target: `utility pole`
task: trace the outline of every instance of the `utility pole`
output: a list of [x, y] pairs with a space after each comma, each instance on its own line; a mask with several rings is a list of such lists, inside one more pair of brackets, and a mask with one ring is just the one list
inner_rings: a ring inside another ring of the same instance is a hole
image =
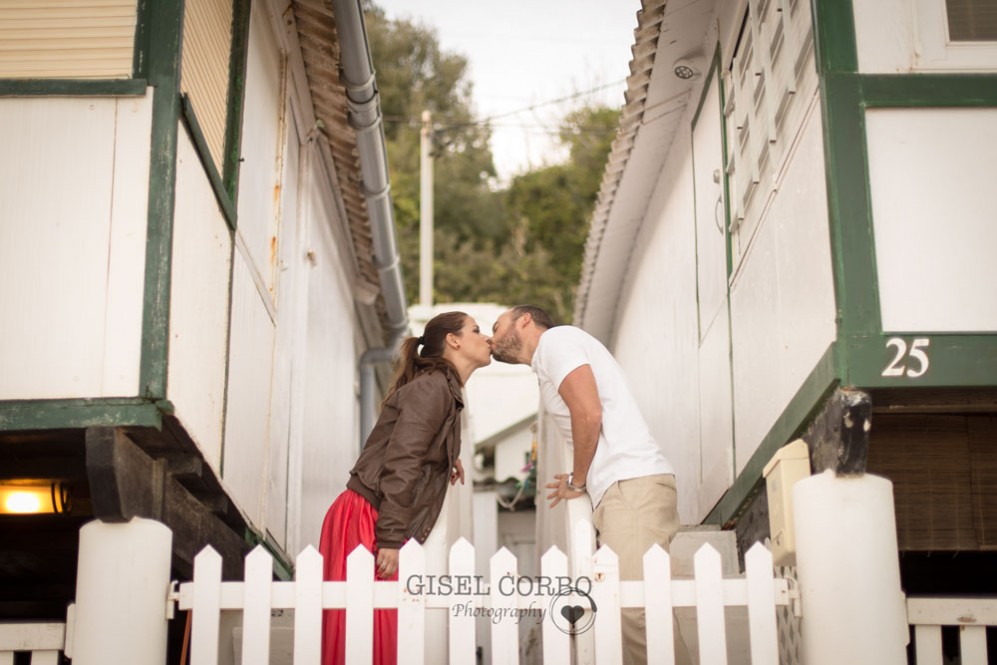
[[430, 111], [424, 110], [422, 114], [422, 122], [420, 148], [420, 306], [431, 307], [433, 303], [433, 230], [434, 226], [433, 215], [433, 140]]

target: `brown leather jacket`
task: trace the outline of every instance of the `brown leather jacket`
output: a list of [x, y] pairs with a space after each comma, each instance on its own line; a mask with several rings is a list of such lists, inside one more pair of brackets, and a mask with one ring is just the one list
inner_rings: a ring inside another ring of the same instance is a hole
[[413, 537], [421, 543], [427, 538], [440, 513], [446, 494], [451, 470], [460, 452], [461, 442], [460, 413], [464, 407], [459, 379], [454, 371], [428, 370], [418, 375], [388, 398], [351, 474], [347, 487], [364, 496], [379, 512], [375, 537], [380, 548], [400, 548], [407, 539]]

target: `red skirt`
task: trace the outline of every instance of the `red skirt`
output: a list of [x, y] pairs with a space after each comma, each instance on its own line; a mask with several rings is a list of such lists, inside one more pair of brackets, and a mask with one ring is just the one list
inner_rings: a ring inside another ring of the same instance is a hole
[[[323, 556], [324, 576], [325, 581], [346, 581], [347, 557], [360, 543], [376, 555], [375, 527], [378, 516], [377, 510], [365, 499], [353, 490], [347, 489], [337, 498], [328, 511], [323, 524], [320, 542], [320, 551]], [[373, 665], [395, 665], [397, 660], [397, 610], [374, 610], [373, 641]], [[345, 623], [345, 610], [324, 610], [323, 622], [322, 665], [343, 665], [345, 661], [346, 628]], [[398, 580], [397, 571], [391, 579]]]

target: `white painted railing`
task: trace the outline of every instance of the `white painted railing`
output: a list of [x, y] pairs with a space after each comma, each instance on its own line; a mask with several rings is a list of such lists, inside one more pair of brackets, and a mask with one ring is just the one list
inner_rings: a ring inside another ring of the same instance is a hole
[[915, 628], [916, 665], [943, 665], [942, 644], [942, 626], [959, 626], [961, 665], [986, 665], [988, 661], [986, 626], [997, 626], [997, 598], [965, 598], [907, 597], [908, 623]]
[[[244, 582], [221, 582], [221, 557], [209, 546], [196, 557], [194, 581], [180, 585], [179, 608], [192, 610], [191, 665], [215, 665], [219, 650], [220, 610], [243, 610], [242, 665], [268, 664], [271, 609], [294, 609], [294, 665], [320, 664], [322, 609], [345, 608], [347, 631], [346, 658], [349, 663], [371, 662], [374, 608], [398, 608], [398, 647], [405, 663], [424, 663], [426, 611], [445, 610], [449, 618], [449, 663], [457, 665], [476, 663], [475, 616], [490, 616], [493, 663], [518, 663], [519, 638], [517, 617], [541, 619], [544, 663], [571, 663], [571, 633], [591, 632], [594, 637], [594, 661], [600, 665], [621, 663], [620, 607], [646, 607], [649, 663], [673, 664], [673, 607], [696, 607], [701, 665], [727, 664], [724, 607], [741, 606], [748, 608], [751, 663], [778, 664], [775, 607], [790, 603], [786, 581], [774, 578], [770, 551], [758, 543], [745, 555], [747, 571], [743, 578], [722, 578], [720, 556], [706, 544], [695, 555], [695, 579], [671, 579], [669, 555], [657, 545], [644, 556], [645, 581], [619, 582], [617, 557], [608, 547], [577, 561], [570, 576], [565, 554], [553, 547], [542, 557], [540, 576], [518, 577], [516, 558], [504, 547], [491, 558], [489, 582], [475, 575], [473, 546], [461, 538], [449, 551], [449, 577], [427, 576], [423, 548], [412, 540], [401, 549], [399, 581], [374, 581], [374, 558], [361, 547], [348, 556], [346, 582], [322, 582], [322, 557], [310, 546], [298, 556], [294, 582], [272, 582], [272, 559], [260, 546], [246, 557]], [[585, 522], [576, 531], [592, 530]]]
[[29, 622], [6, 623], [0, 623], [0, 665], [12, 665], [14, 661], [14, 654], [18, 652], [31, 652], [31, 665], [58, 665], [60, 651], [64, 650], [66, 629], [65, 624], [61, 623]]

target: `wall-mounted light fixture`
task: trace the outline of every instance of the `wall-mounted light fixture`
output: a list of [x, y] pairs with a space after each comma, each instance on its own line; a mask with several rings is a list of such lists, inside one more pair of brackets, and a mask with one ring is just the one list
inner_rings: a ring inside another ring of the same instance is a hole
[[691, 80], [699, 77], [701, 73], [694, 60], [687, 58], [676, 60], [673, 66], [673, 72], [676, 77], [683, 80]]
[[50, 480], [5, 480], [0, 482], [0, 514], [37, 514], [68, 513], [71, 508], [71, 494], [68, 486], [60, 481]]

